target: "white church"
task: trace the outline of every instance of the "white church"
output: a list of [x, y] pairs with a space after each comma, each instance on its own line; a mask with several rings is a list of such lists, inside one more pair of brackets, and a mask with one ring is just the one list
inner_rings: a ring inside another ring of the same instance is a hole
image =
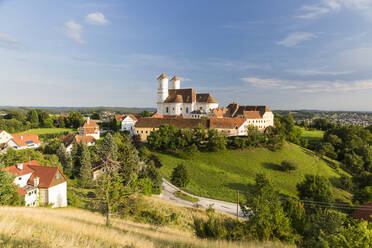
[[211, 111], [213, 109], [218, 108], [219, 104], [218, 103], [211, 94], [207, 93], [203, 94], [197, 94], [193, 89], [189, 88], [185, 89], [181, 89], [181, 83], [179, 78], [175, 75], [170, 81], [170, 88], [168, 88], [169, 81], [166, 75], [162, 74], [158, 77], [158, 85], [157, 114], [168, 116], [173, 115], [182, 116], [186, 118], [192, 118], [193, 113], [205, 113], [207, 116]]

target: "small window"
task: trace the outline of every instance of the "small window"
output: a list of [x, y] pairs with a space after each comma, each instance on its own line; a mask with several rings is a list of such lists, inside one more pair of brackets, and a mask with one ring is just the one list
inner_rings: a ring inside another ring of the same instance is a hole
[[189, 113], [189, 110], [187, 106], [186, 109], [186, 113]]
[[141, 130], [141, 133], [143, 133], [143, 130]]
[[200, 107], [200, 111], [201, 110], [204, 108]]
[[22, 177], [19, 177], [18, 180], [22, 180]]
[[179, 109], [182, 111], [182, 108]]
[[148, 132], [149, 131], [146, 131], [146, 135]]
[[58, 172], [55, 177], [57, 179], [59, 179], [61, 176]]
[[169, 111], [169, 108], [167, 106], [166, 108], [166, 113], [170, 112]]

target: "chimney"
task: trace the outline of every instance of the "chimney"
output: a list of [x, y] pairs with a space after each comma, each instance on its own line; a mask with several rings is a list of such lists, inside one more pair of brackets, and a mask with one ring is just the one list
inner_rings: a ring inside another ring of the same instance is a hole
[[35, 177], [34, 180], [34, 187], [37, 187], [39, 184], [39, 177]]
[[23, 140], [23, 136], [21, 136], [21, 140]]
[[18, 162], [17, 167], [19, 170], [23, 170], [23, 163], [19, 163]]

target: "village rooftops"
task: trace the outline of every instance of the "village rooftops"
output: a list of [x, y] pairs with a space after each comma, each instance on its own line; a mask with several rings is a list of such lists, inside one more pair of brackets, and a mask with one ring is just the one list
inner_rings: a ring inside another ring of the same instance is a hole
[[23, 147], [28, 146], [32, 144], [39, 144], [41, 143], [38, 138], [38, 135], [36, 134], [12, 134], [13, 140], [19, 147]]
[[126, 114], [122, 115], [115, 115], [115, 117], [116, 121], [120, 122], [124, 119], [129, 116], [132, 120], [137, 121], [138, 118], [134, 115], [132, 114]]
[[165, 100], [164, 102], [167, 103], [192, 103], [196, 102], [205, 103], [218, 103], [212, 95], [208, 93], [196, 94], [194, 90], [190, 88], [188, 89], [169, 89], [168, 92], [168, 96]]
[[169, 118], [154, 118], [149, 117], [145, 118], [142, 118], [136, 122], [135, 127], [138, 128], [159, 128], [160, 126], [165, 124], [172, 125], [179, 129], [191, 128], [195, 128], [199, 126], [200, 125], [204, 127], [204, 128], [208, 128], [208, 124], [207, 120], [199, 119], [189, 119]]

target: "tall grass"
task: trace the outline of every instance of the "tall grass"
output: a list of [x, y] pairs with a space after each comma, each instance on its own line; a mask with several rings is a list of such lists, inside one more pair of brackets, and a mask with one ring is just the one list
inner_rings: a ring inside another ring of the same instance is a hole
[[86, 248], [95, 247], [190, 247], [224, 248], [231, 247], [285, 247], [284, 245], [275, 243], [262, 244], [254, 243], [235, 243], [224, 241], [210, 241], [197, 239], [192, 232], [184, 231], [170, 227], [156, 227], [149, 225], [136, 223], [129, 220], [125, 220], [114, 218], [110, 228], [105, 227], [105, 219], [101, 215], [86, 211], [72, 208], [60, 209], [36, 208], [14, 207], [2, 207], [0, 210], [0, 247], [9, 247], [71, 248], [82, 247]]

